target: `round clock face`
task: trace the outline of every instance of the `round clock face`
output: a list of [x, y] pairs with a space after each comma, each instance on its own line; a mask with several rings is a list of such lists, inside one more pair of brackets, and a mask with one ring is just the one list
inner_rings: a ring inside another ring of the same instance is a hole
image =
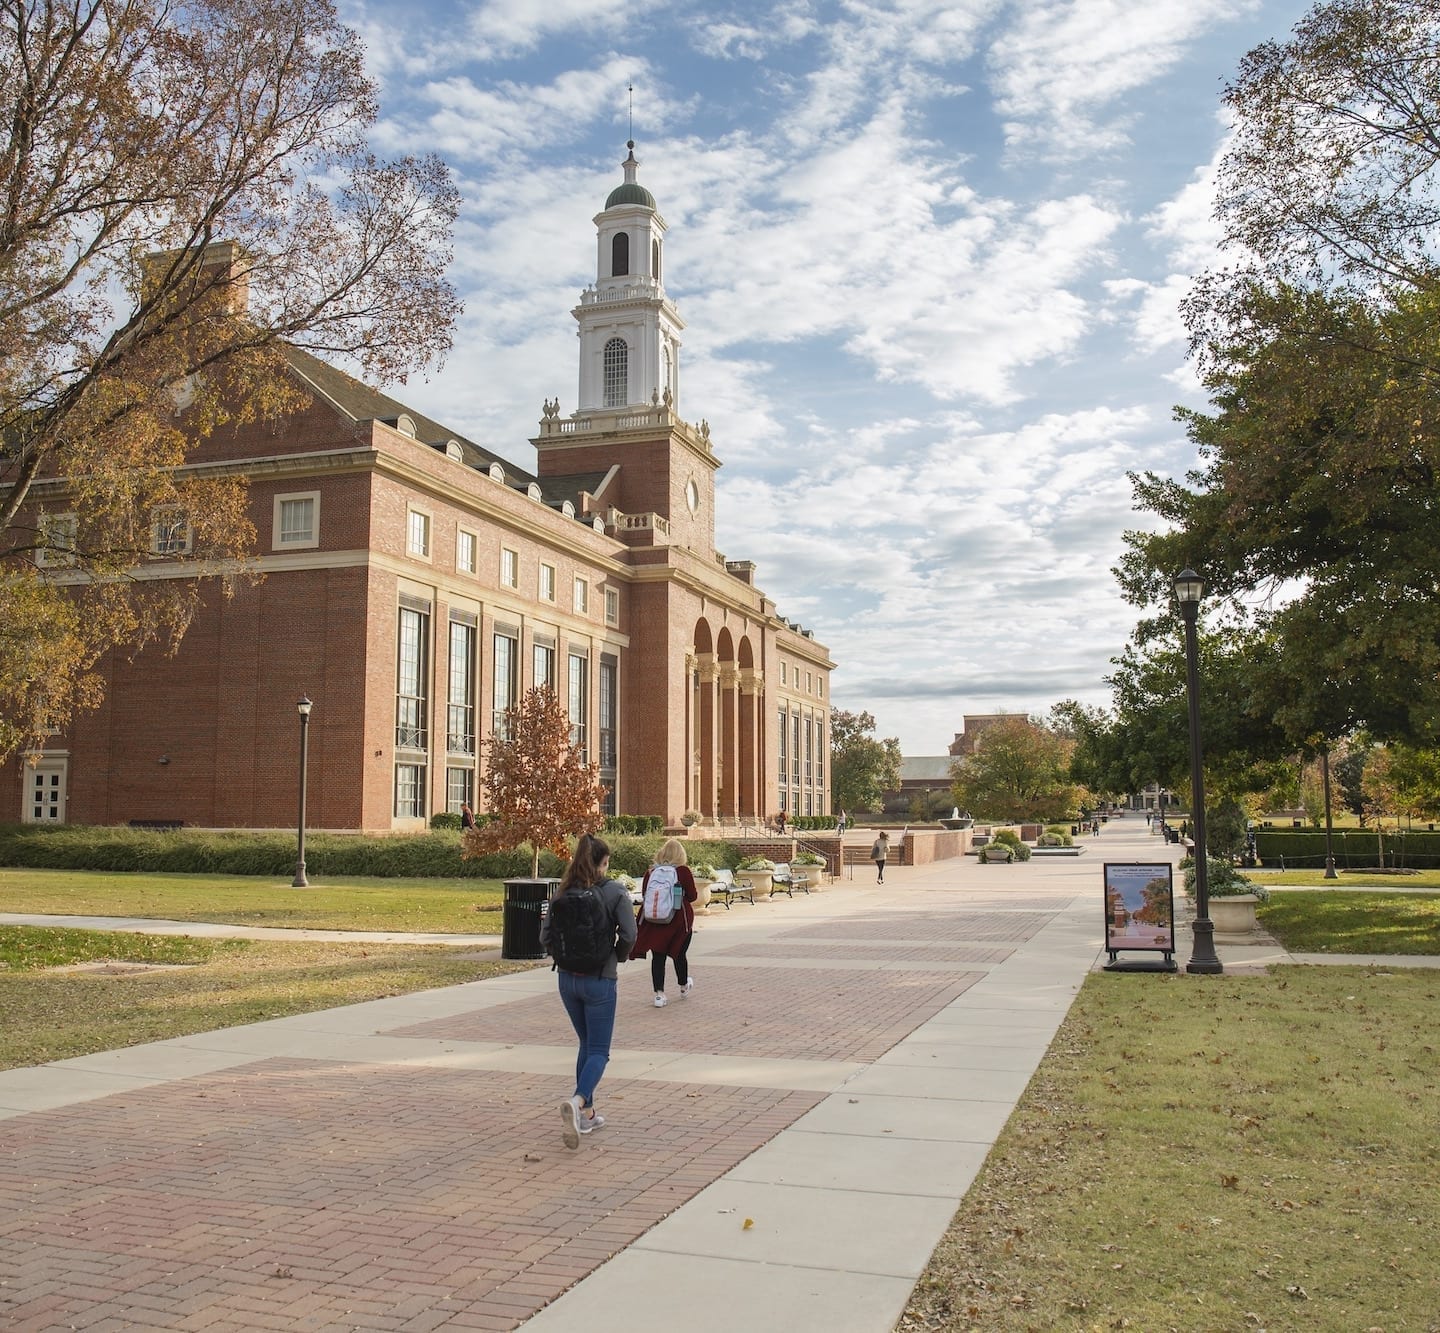
[[686, 484], [686, 499], [689, 509], [693, 512], [698, 509], [700, 497], [697, 483], [692, 479]]

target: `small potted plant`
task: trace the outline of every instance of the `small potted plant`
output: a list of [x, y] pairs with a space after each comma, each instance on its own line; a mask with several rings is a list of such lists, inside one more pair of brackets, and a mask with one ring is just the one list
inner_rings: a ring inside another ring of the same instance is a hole
[[752, 890], [756, 899], [770, 896], [773, 888], [772, 874], [774, 867], [772, 862], [762, 857], [752, 857], [741, 861], [737, 866], [735, 872], [736, 878], [749, 886]]
[[822, 888], [824, 871], [826, 863], [825, 858], [817, 853], [806, 850], [800, 852], [791, 859], [792, 873], [803, 874], [806, 887], [813, 892]]
[[711, 895], [711, 888], [714, 881], [715, 869], [709, 862], [691, 862], [690, 869], [696, 884], [697, 898], [694, 904], [694, 909], [697, 913], [708, 914], [708, 905]]
[[[1207, 860], [1207, 890], [1209, 917], [1217, 934], [1244, 935], [1258, 932], [1259, 926], [1256, 911], [1259, 904], [1269, 901], [1270, 891], [1266, 886], [1255, 883], [1239, 872], [1228, 858], [1209, 856]], [[1193, 902], [1195, 895], [1195, 863], [1193, 857], [1187, 857], [1180, 863], [1184, 873], [1184, 892]]]
[[700, 822], [701, 816], [698, 811], [691, 809], [683, 812], [681, 819], [681, 823], [687, 830], [692, 828]]

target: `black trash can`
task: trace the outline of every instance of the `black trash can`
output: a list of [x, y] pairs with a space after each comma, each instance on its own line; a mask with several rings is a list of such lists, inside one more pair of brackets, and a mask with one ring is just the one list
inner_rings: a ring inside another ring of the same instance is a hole
[[527, 879], [505, 879], [504, 884], [502, 931], [502, 960], [536, 960], [545, 956], [540, 943], [541, 921], [549, 900], [560, 881], [553, 879]]

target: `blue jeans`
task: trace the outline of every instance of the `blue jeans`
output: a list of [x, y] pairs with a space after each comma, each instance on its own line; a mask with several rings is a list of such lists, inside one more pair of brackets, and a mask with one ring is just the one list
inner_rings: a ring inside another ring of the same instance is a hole
[[576, 1070], [576, 1093], [587, 1107], [592, 1105], [596, 1088], [608, 1063], [617, 1005], [617, 980], [559, 971], [559, 994], [579, 1041]]

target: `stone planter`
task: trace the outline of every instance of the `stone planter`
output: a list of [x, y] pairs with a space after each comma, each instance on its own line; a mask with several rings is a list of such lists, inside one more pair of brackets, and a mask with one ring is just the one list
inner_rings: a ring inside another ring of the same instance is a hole
[[695, 881], [697, 892], [697, 897], [693, 904], [693, 910], [698, 914], [709, 915], [708, 906], [710, 901], [712, 881], [695, 877]]
[[997, 863], [1010, 863], [1014, 858], [1014, 852], [1008, 845], [1000, 843], [988, 843], [979, 851], [979, 859], [982, 864]]
[[798, 883], [803, 882], [810, 892], [820, 891], [823, 887], [825, 865], [791, 863], [792, 875]]
[[737, 869], [734, 873], [737, 881], [746, 885], [753, 890], [756, 901], [769, 897], [773, 889], [772, 873], [768, 870], [741, 870]]
[[1208, 904], [1210, 917], [1216, 934], [1243, 935], [1255, 932], [1259, 929], [1256, 913], [1256, 907], [1260, 900], [1255, 894], [1242, 894], [1233, 896], [1211, 897]]

